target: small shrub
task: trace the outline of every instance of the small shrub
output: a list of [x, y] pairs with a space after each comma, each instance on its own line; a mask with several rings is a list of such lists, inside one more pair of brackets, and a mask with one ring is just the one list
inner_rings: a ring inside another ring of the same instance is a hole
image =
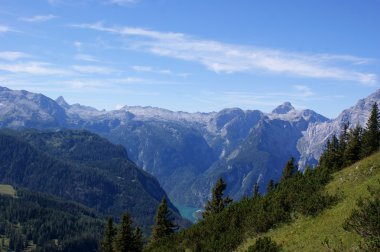
[[257, 239], [254, 245], [253, 245], [248, 248], [248, 252], [276, 252], [281, 251], [281, 246], [276, 244], [275, 242], [270, 239], [272, 238], [266, 237], [261, 237]]

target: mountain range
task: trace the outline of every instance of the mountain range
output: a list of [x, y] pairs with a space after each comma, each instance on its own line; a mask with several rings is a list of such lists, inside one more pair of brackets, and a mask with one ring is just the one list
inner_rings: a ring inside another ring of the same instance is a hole
[[374, 101], [380, 102], [380, 91], [375, 92], [352, 107], [345, 110], [335, 119], [329, 119], [311, 110], [297, 110], [288, 102], [283, 103], [270, 113], [266, 113], [256, 110], [242, 110], [238, 108], [228, 108], [218, 112], [200, 113], [175, 112], [164, 109], [151, 107], [125, 106], [117, 110], [107, 111], [77, 104], [68, 104], [63, 97], [53, 100], [41, 94], [11, 90], [0, 86], [0, 127], [6, 128], [69, 129], [85, 129], [100, 135], [116, 144], [120, 144], [126, 148], [129, 159], [157, 178], [171, 200], [179, 205], [202, 207], [209, 196], [211, 187], [219, 177], [223, 177], [228, 185], [226, 193], [236, 199], [252, 194], [253, 184], [258, 183], [262, 193], [270, 179], [278, 180], [286, 161], [293, 157], [297, 160], [301, 170], [309, 164], [315, 164], [323, 150], [326, 139], [341, 129], [342, 124], [350, 122], [352, 127], [358, 124], [364, 126]]

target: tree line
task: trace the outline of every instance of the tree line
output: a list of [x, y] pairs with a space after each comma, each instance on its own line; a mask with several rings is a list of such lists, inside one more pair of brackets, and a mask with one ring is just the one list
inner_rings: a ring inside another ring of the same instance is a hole
[[364, 129], [359, 125], [357, 125], [353, 128], [349, 130], [349, 122], [343, 125], [342, 131], [338, 137], [334, 135], [328, 140], [324, 151], [319, 160], [319, 167], [336, 171], [352, 164], [370, 155], [378, 150], [380, 146], [380, 129], [378, 105], [375, 101], [372, 107], [371, 113]]

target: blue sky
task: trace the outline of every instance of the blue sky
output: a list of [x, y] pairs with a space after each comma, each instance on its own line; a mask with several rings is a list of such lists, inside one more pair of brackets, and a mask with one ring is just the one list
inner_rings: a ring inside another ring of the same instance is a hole
[[207, 112], [220, 110], [226, 107], [239, 107], [245, 109], [257, 109], [268, 112], [284, 101], [289, 101], [297, 108], [309, 108], [331, 118], [379, 88], [380, 62], [380, 1], [376, 0], [301, 0], [277, 1], [229, 0], [17, 0], [0, 0], [0, 85], [15, 89], [24, 89], [44, 94], [54, 99], [62, 94], [69, 103], [78, 103], [109, 110], [125, 105], [157, 106], [173, 110]]

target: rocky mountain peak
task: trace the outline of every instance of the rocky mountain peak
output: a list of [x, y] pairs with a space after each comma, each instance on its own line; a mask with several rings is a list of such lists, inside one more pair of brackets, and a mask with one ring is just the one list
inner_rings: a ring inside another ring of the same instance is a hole
[[0, 86], [0, 91], [9, 91], [11, 90], [5, 87]]
[[291, 111], [295, 109], [290, 102], [284, 102], [284, 103], [275, 108], [272, 112], [274, 114], [286, 114]]
[[70, 107], [70, 106], [65, 100], [62, 96], [60, 96], [55, 100], [61, 107], [66, 108]]
[[373, 93], [367, 97], [367, 99], [378, 100], [380, 99], [380, 89], [377, 90]]

